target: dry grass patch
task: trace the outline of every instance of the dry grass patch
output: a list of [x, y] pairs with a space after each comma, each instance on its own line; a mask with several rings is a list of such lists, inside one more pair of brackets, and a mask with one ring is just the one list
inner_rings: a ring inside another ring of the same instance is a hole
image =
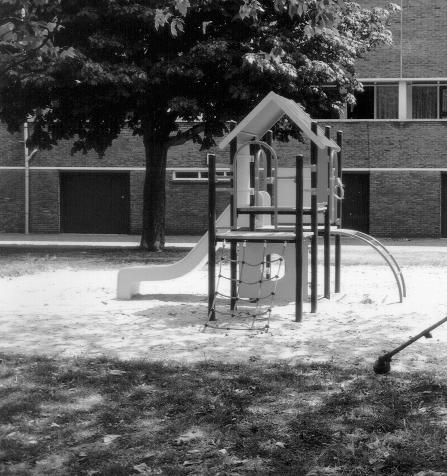
[[174, 248], [168, 248], [161, 253], [157, 252], [150, 252], [136, 248], [120, 249], [109, 248], [97, 249], [73, 249], [61, 247], [60, 249], [48, 247], [29, 248], [23, 247], [0, 247], [0, 278], [5, 277], [11, 278], [43, 272], [61, 270], [79, 270], [83, 269], [94, 270], [118, 269], [125, 266], [152, 264], [164, 264], [173, 262], [182, 258], [189, 250]]
[[0, 367], [0, 457], [2, 474], [106, 475], [153, 474], [196, 474], [369, 475], [373, 474], [406, 475], [428, 470], [447, 471], [447, 427], [445, 420], [447, 391], [446, 374], [434, 375], [411, 373], [375, 376], [369, 368], [342, 368], [329, 364], [293, 365], [253, 362], [229, 365], [213, 362], [185, 365], [164, 362], [118, 361], [103, 359], [84, 359], [62, 360], [3, 355]]

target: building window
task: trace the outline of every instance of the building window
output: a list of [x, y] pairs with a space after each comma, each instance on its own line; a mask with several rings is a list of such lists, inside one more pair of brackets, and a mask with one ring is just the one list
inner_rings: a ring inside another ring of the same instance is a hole
[[413, 83], [411, 87], [411, 101], [412, 113], [411, 117], [414, 119], [439, 119], [447, 118], [447, 84], [438, 83]]
[[356, 94], [356, 104], [348, 106], [348, 119], [374, 119], [374, 86], [364, 85], [364, 91]]
[[423, 85], [413, 85], [412, 90], [412, 117], [416, 119], [434, 119], [438, 117], [437, 106], [437, 86]]
[[[172, 181], [204, 182], [208, 182], [208, 169], [202, 168], [181, 168], [173, 170], [172, 175]], [[230, 169], [220, 169], [216, 171], [217, 181], [220, 182], [228, 182], [231, 177], [231, 173]]]
[[376, 84], [363, 84], [364, 91], [356, 94], [356, 104], [348, 107], [348, 119], [398, 119], [398, 84], [394, 83], [378, 83]]
[[440, 101], [439, 99], [440, 105], [440, 118], [442, 119], [446, 119], [447, 117], [447, 85], [440, 85], [439, 91], [440, 97]]
[[398, 119], [398, 85], [375, 85], [376, 101], [376, 119]]

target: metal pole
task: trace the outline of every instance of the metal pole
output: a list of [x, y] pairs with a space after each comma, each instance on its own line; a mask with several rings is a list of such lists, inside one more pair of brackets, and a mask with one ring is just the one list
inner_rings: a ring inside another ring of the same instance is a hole
[[303, 156], [299, 154], [296, 158], [296, 226], [295, 230], [296, 236], [295, 244], [296, 288], [295, 322], [301, 322], [303, 310]]
[[413, 343], [423, 337], [430, 338], [432, 337], [430, 332], [436, 328], [447, 322], [447, 316], [442, 319], [429, 327], [425, 329], [415, 336], [411, 338], [407, 341], [385, 355], [390, 358], [392, 357]]
[[24, 171], [25, 175], [24, 179], [25, 181], [24, 186], [25, 202], [24, 207], [25, 219], [24, 226], [25, 234], [29, 234], [29, 174], [29, 158], [28, 156], [29, 152], [27, 144], [28, 136], [28, 124], [26, 121], [24, 124], [24, 153], [25, 167]]
[[27, 143], [29, 136], [28, 123], [29, 122], [25, 121], [23, 130], [24, 146], [24, 202], [24, 233], [29, 235], [30, 213], [30, 172], [29, 165], [32, 158], [39, 149], [35, 149], [30, 153], [28, 148]]
[[431, 331], [443, 324], [447, 321], [447, 317], [444, 318], [424, 330], [415, 336], [396, 348], [389, 352], [379, 357], [374, 364], [373, 368], [375, 373], [380, 374], [385, 374], [389, 372], [391, 368], [390, 364], [392, 357], [422, 337], [432, 338]]
[[[338, 234], [335, 238], [335, 293], [340, 293], [341, 287], [341, 238]], [[337, 143], [341, 150], [337, 153], [338, 165], [337, 163], [338, 176], [341, 182], [342, 180], [342, 155], [343, 133], [342, 131], [337, 131]], [[337, 226], [340, 230], [342, 227], [342, 200], [338, 199], [337, 202], [337, 209], [336, 216]]]
[[[230, 309], [235, 310], [237, 299], [237, 242], [231, 242], [230, 247], [230, 265], [231, 289], [230, 296], [231, 294]], [[237, 227], [237, 215], [234, 211], [235, 203], [234, 197], [237, 192], [235, 189], [235, 177], [232, 176], [230, 184], [232, 191], [230, 202], [230, 228], [234, 231]], [[235, 161], [237, 149], [237, 138], [234, 138], [230, 143], [230, 164], [233, 172], [235, 169]], [[230, 125], [230, 130], [235, 127], [236, 123], [232, 122]]]
[[[330, 158], [331, 154], [331, 149], [332, 148], [328, 147], [327, 156], [328, 154], [328, 160], [327, 171], [328, 175], [327, 180], [327, 200], [326, 209], [324, 215], [324, 285], [324, 296], [326, 299], [330, 299], [330, 218], [331, 196], [330, 182], [331, 170], [331, 162]], [[331, 127], [326, 125], [325, 130], [325, 135], [329, 140], [331, 137]]]
[[[318, 150], [317, 145], [313, 142], [311, 142], [311, 229], [312, 233], [311, 246], [311, 313], [317, 313], [318, 272], [318, 214], [317, 193], [318, 181], [317, 172]], [[316, 123], [312, 121], [311, 129], [316, 135], [318, 132], [318, 128]]]
[[216, 250], [216, 169], [215, 154], [208, 154], [208, 195], [209, 199], [208, 208], [208, 314], [210, 322], [215, 320], [215, 272]]

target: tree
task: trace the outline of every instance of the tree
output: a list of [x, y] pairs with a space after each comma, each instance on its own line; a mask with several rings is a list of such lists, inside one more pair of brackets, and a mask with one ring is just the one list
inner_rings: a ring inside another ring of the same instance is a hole
[[[361, 87], [355, 77], [354, 61], [376, 46], [391, 42], [391, 34], [386, 25], [391, 11], [378, 8], [367, 10], [354, 3], [337, 0], [136, 0], [60, 0], [40, 5], [34, 13], [41, 22], [57, 22], [58, 27], [47, 33], [53, 47], [73, 53], [68, 55], [34, 55], [32, 60], [17, 64], [6, 73], [7, 82], [0, 90], [0, 119], [5, 120], [11, 130], [17, 129], [28, 114], [34, 115], [34, 128], [29, 145], [50, 148], [62, 139], [75, 138], [74, 151], [94, 149], [102, 154], [125, 126], [143, 138], [146, 157], [146, 175], [144, 193], [142, 247], [158, 250], [164, 246], [165, 179], [167, 152], [170, 147], [192, 140], [205, 148], [214, 144], [214, 137], [226, 131], [226, 121], [244, 116], [270, 89], [300, 102], [312, 113], [320, 109], [337, 109], [345, 102], [352, 103], [354, 91]], [[186, 130], [180, 129], [178, 118], [192, 122], [201, 120]], [[327, 95], [323, 86], [333, 84], [335, 94]]]
[[48, 9], [50, 1], [57, 5], [59, 0], [0, 0], [0, 83], [8, 73], [12, 73], [18, 66], [34, 60], [39, 56], [50, 55], [54, 57], [60, 54], [65, 55], [71, 55], [71, 50], [63, 50], [54, 46], [51, 41], [51, 35], [54, 30], [60, 28], [57, 17], [45, 22], [38, 17], [43, 8]]

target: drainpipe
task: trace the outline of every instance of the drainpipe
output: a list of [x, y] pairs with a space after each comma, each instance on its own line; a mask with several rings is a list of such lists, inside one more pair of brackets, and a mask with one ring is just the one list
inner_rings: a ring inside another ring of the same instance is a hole
[[25, 234], [29, 234], [30, 198], [30, 173], [29, 164], [33, 156], [34, 156], [38, 149], [34, 149], [30, 154], [27, 142], [29, 136], [28, 129], [28, 120], [24, 124], [24, 160], [25, 170], [24, 168], [25, 176], [25, 185], [24, 189], [25, 197]]
[[400, 78], [403, 78], [403, 0], [401, 0], [400, 3], [400, 9], [401, 7], [400, 14]]

